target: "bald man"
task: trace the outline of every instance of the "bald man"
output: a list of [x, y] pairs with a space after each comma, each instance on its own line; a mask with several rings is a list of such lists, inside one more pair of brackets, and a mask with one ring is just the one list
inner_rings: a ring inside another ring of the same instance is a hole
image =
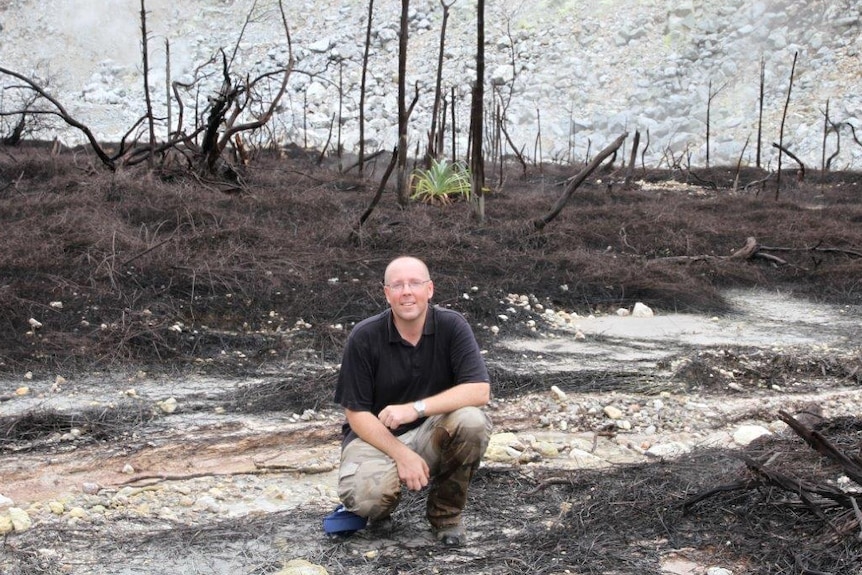
[[490, 400], [490, 378], [472, 329], [460, 313], [430, 305], [435, 288], [427, 267], [420, 259], [405, 256], [394, 259], [385, 269], [383, 287], [390, 308], [357, 324], [347, 340], [334, 399], [346, 410], [339, 479], [339, 495], [346, 510], [377, 523], [388, 518], [400, 502], [403, 487], [416, 492], [430, 485], [425, 513], [438, 540], [447, 546], [461, 546], [467, 541], [462, 518], [470, 482], [487, 447], [492, 424], [481, 408]]

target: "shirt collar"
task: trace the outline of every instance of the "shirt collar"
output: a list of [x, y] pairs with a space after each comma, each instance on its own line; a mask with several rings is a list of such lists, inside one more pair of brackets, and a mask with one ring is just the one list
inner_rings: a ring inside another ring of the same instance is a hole
[[[424, 326], [423, 329], [423, 336], [428, 335], [434, 335], [436, 328], [436, 306], [429, 303]], [[391, 308], [386, 310], [388, 321], [387, 320], [388, 330], [388, 339], [390, 343], [398, 343], [403, 340], [394, 324], [394, 319]]]

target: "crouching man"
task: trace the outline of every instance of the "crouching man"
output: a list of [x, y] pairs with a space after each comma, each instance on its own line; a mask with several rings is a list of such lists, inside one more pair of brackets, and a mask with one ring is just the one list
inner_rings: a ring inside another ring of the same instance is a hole
[[466, 536], [462, 520], [469, 484], [486, 449], [491, 431], [491, 422], [481, 408], [490, 400], [490, 379], [475, 336], [463, 316], [454, 311], [429, 305], [435, 289], [426, 264], [413, 257], [398, 257], [387, 266], [384, 276], [384, 293], [390, 308], [357, 324], [347, 340], [334, 399], [345, 409], [346, 420], [341, 455], [338, 492], [345, 509], [375, 523], [389, 518], [401, 500], [402, 485], [415, 492], [429, 485], [426, 514], [437, 539], [447, 546], [463, 546]]

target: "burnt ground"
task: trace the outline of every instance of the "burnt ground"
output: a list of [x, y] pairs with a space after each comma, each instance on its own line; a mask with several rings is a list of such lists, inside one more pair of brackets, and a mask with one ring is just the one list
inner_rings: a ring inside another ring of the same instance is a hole
[[[361, 231], [355, 225], [372, 198], [383, 163], [365, 180], [315, 163], [315, 157], [258, 158], [238, 185], [200, 179], [182, 172], [106, 174], [85, 152], [59, 154], [17, 148], [0, 150], [0, 374], [0, 453], [10, 466], [22, 455], [52, 457], [57, 448], [46, 439], [82, 426], [88, 430], [89, 453], [143, 449], [150, 428], [170, 427], [169, 418], [133, 403], [68, 412], [40, 407], [22, 413], [10, 410], [29, 381], [74, 389], [99, 376], [113, 383], [141, 372], [153, 377], [249, 380], [278, 372], [263, 384], [209, 391], [208, 401], [233, 414], [278, 418], [281, 413], [331, 409], [332, 381], [349, 325], [382, 308], [381, 272], [390, 259], [404, 253], [423, 257], [433, 272], [436, 302], [464, 312], [490, 356], [497, 398], [516, 398], [560, 384], [582, 391], [692, 392], [722, 402], [721, 370], [735, 368], [751, 382], [752, 404], [793, 378], [801, 392], [860, 384], [860, 359], [824, 350], [803, 358], [788, 350], [772, 350], [748, 371], [740, 368], [747, 352], [704, 354], [693, 344], [676, 379], [659, 384], [648, 376], [609, 372], [575, 373], [530, 369], [532, 356], [493, 345], [499, 338], [537, 337], [528, 323], [500, 321], [510, 294], [532, 294], [543, 307], [599, 316], [646, 301], [659, 315], [678, 312], [720, 316], [730, 312], [726, 290], [752, 289], [790, 293], [804, 301], [858, 307], [862, 302], [862, 175], [854, 172], [809, 175], [802, 183], [788, 173], [777, 192], [774, 177], [761, 187], [765, 172], [746, 168], [737, 176], [733, 169], [637, 171], [638, 185], [625, 190], [620, 175], [606, 168], [579, 188], [559, 217], [538, 232], [531, 222], [549, 211], [578, 166], [545, 166], [491, 176], [485, 223], [477, 224], [466, 204], [398, 206], [389, 190]], [[792, 433], [753, 443], [741, 453], [706, 448], [670, 461], [568, 472], [492, 467], [482, 469], [470, 494], [479, 534], [469, 549], [446, 554], [428, 541], [395, 539], [385, 554], [358, 553], [355, 540], [329, 542], [315, 534], [321, 509], [314, 507], [200, 524], [141, 524], [135, 537], [110, 531], [70, 527], [45, 526], [4, 539], [5, 569], [16, 574], [71, 572], [41, 548], [96, 549], [119, 565], [151, 548], [167, 561], [192, 549], [204, 555], [228, 551], [251, 557], [243, 573], [275, 573], [284, 565], [284, 555], [272, 551], [303, 539], [306, 557], [336, 573], [658, 573], [674, 553], [703, 566], [722, 564], [738, 573], [857, 573], [862, 557], [857, 500], [834, 486], [838, 475], [854, 476], [862, 443], [862, 419], [843, 417], [815, 422], [821, 453]], [[398, 516], [407, 532], [420, 530], [410, 514], [422, 501], [408, 497]], [[824, 455], [818, 437], [848, 456]]]

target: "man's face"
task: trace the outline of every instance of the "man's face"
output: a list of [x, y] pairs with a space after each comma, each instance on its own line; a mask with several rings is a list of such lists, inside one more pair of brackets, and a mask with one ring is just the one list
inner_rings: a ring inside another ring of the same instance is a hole
[[407, 258], [394, 261], [390, 267], [385, 282], [384, 291], [388, 302], [397, 318], [406, 321], [424, 320], [424, 316], [430, 299], [433, 295], [433, 284], [429, 278], [427, 269], [421, 262]]

